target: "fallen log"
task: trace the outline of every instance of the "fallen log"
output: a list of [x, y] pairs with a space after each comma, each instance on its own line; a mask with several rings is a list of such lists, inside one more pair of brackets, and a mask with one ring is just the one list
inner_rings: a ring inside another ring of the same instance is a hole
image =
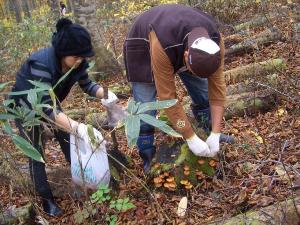
[[[260, 112], [266, 112], [273, 108], [278, 101], [276, 93], [271, 91], [260, 91], [256, 92], [247, 92], [239, 94], [231, 95], [226, 97], [225, 111], [224, 114], [225, 119], [230, 119], [235, 116], [237, 117], [239, 116], [241, 117], [246, 115], [249, 116], [253, 116]], [[190, 107], [191, 101], [190, 97], [184, 97], [182, 103], [183, 107], [189, 118], [191, 121], [194, 117], [192, 111]]]
[[223, 219], [215, 222], [207, 223], [213, 225], [221, 224], [225, 225], [248, 224], [262, 225], [277, 224], [295, 225], [299, 225], [300, 221], [300, 198], [299, 196], [294, 199], [292, 199], [274, 204], [260, 209], [250, 211], [236, 216], [231, 218], [224, 221]]
[[260, 91], [262, 92], [248, 92], [240, 94], [235, 95], [227, 96], [225, 110], [224, 115], [225, 119], [229, 119], [233, 117], [234, 116], [241, 117], [245, 115], [250, 116], [256, 115], [258, 111], [259, 112], [266, 112], [268, 111], [275, 106], [276, 103], [278, 103], [277, 96], [274, 92]]
[[[263, 87], [261, 85], [257, 85], [256, 81], [252, 81], [248, 82], [242, 82], [230, 85], [227, 86], [227, 96], [241, 94], [241, 93], [259, 91], [257, 90], [262, 90]], [[262, 78], [262, 83], [264, 83], [266, 85], [273, 87], [277, 85], [278, 81], [278, 75], [276, 74], [273, 74], [269, 75], [265, 76], [267, 77]]]
[[238, 67], [234, 69], [230, 70], [224, 72], [225, 80], [227, 85], [234, 84], [244, 81], [248, 79], [255, 78], [256, 75], [263, 76], [263, 75], [275, 73], [282, 70], [286, 67], [286, 65], [283, 59], [278, 58], [276, 59], [272, 59], [265, 61], [257, 63], [250, 64], [245, 66]]
[[282, 35], [278, 30], [273, 28], [274, 29], [269, 29], [260, 33], [260, 34], [255, 37], [251, 37], [244, 40], [237, 44], [233, 45], [229, 48], [226, 49], [225, 54], [226, 56], [240, 53], [245, 52], [245, 53], [253, 50], [258, 48], [260, 46], [269, 44], [269, 43], [277, 41], [281, 39]]
[[246, 30], [251, 28], [254, 27], [260, 26], [267, 23], [269, 21], [266, 15], [263, 15], [255, 17], [253, 19], [244, 23], [239, 24], [235, 26], [234, 25], [234, 29], [237, 33], [238, 32], [242, 30]]
[[282, 19], [286, 20], [287, 18], [288, 17], [297, 20], [299, 19], [299, 4], [294, 3], [292, 4], [288, 4], [290, 5], [280, 7], [280, 9], [277, 8], [276, 11], [270, 12], [264, 15], [255, 15], [252, 17], [254, 18], [249, 21], [242, 23], [239, 24], [233, 27], [236, 32], [239, 32], [243, 30], [247, 30], [251, 28], [260, 26], [266, 24], [270, 21], [272, 21], [275, 19]]
[[236, 44], [243, 41], [245, 37], [243, 35], [239, 34], [234, 34], [224, 37], [224, 42], [226, 50], [229, 46], [230, 46], [234, 44]]

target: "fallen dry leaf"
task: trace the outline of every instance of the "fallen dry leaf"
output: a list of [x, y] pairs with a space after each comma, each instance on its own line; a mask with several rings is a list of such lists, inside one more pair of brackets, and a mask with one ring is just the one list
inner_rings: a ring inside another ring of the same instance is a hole
[[179, 217], [184, 217], [186, 212], [188, 201], [187, 197], [183, 197], [180, 201], [178, 205], [177, 214]]

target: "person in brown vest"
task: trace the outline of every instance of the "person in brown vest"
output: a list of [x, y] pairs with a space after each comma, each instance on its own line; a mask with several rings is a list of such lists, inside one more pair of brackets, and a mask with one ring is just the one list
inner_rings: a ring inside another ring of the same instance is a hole
[[[177, 99], [174, 75], [178, 74], [192, 100], [192, 110], [200, 125], [210, 134], [206, 141], [200, 139], [194, 132], [182, 107], [179, 102], [165, 111], [174, 128], [180, 133], [187, 142], [190, 149], [195, 155], [211, 157], [215, 156], [219, 150], [219, 145], [221, 133], [221, 122], [223, 116], [226, 92], [225, 80], [223, 75], [224, 55], [224, 44], [213, 17], [199, 10], [179, 4], [168, 4], [154, 7], [139, 15], [135, 20], [128, 34], [124, 44], [124, 58], [128, 81], [132, 84], [134, 100], [142, 103], [156, 101], [156, 96], [161, 100]], [[144, 171], [149, 170], [151, 161], [155, 153], [154, 138], [154, 128], [148, 124], [142, 123], [137, 145], [140, 155], [144, 162]], [[156, 111], [147, 111], [151, 115], [156, 116]]]

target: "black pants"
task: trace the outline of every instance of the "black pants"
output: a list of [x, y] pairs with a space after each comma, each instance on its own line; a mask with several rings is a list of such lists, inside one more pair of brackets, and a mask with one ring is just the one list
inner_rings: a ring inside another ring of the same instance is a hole
[[[48, 199], [52, 199], [53, 195], [51, 189], [47, 180], [47, 177], [45, 169], [45, 164], [29, 158], [29, 167], [31, 178], [33, 182], [35, 190], [42, 198]], [[16, 120], [16, 125], [19, 130], [21, 136], [27, 140], [32, 143], [32, 144], [42, 155], [44, 157], [42, 149], [43, 148], [42, 143], [42, 135], [43, 130], [41, 126], [36, 126], [32, 127], [29, 131], [25, 131], [21, 124], [21, 120]], [[59, 143], [67, 161], [70, 163], [70, 145], [69, 143], [70, 137], [69, 133], [59, 130], [54, 130], [54, 134]]]

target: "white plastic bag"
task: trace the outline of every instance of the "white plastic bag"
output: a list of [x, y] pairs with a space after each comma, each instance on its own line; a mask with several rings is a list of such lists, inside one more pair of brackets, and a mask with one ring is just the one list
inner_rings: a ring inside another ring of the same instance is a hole
[[[110, 172], [109, 168], [108, 157], [106, 151], [105, 141], [103, 141], [103, 137], [99, 131], [93, 128], [94, 136], [98, 144], [93, 144], [93, 138], [91, 139], [88, 134], [88, 130], [85, 124], [80, 123], [77, 129], [77, 135], [70, 134], [70, 145], [71, 163], [71, 167], [72, 181], [76, 184], [82, 186], [83, 182], [81, 169], [83, 169], [85, 183], [86, 187], [91, 189], [96, 190], [98, 185], [102, 184], [104, 185], [108, 185], [110, 180]], [[99, 146], [99, 144], [102, 140], [102, 142]], [[81, 168], [80, 164], [83, 166]]]

